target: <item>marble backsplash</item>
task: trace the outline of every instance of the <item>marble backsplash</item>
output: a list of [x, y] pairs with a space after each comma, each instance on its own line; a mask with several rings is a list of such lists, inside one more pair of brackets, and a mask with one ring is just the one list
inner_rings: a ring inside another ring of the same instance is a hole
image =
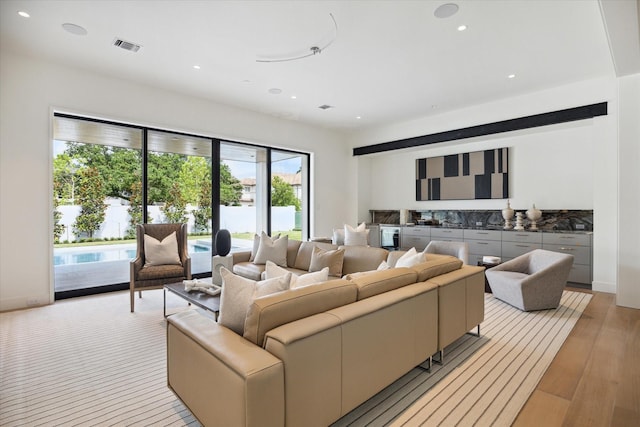
[[[501, 210], [409, 210], [409, 222], [417, 224], [428, 224], [449, 227], [474, 228], [489, 228], [502, 229], [504, 225]], [[537, 223], [537, 227], [542, 231], [593, 231], [593, 210], [541, 210], [543, 216]], [[371, 222], [382, 224], [400, 224], [400, 210], [371, 210]], [[514, 209], [515, 212], [522, 212], [524, 216], [524, 224], [525, 230], [529, 230], [529, 221], [524, 213], [526, 209], [522, 210]], [[511, 223], [515, 224], [515, 216]]]

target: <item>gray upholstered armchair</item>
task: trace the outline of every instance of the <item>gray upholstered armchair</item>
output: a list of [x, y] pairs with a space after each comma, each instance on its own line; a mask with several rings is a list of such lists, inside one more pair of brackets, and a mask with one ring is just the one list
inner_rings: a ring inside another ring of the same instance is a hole
[[447, 255], [450, 255], [458, 258], [463, 261], [463, 264], [468, 265], [468, 242], [445, 241], [441, 241], [431, 240], [423, 252], [428, 253]]
[[[142, 297], [142, 290], [160, 289], [165, 284], [191, 279], [191, 260], [188, 254], [187, 241], [187, 224], [140, 224], [136, 226], [137, 249], [137, 257], [130, 262], [130, 296], [131, 312], [134, 312], [134, 295], [137, 290]], [[170, 235], [175, 232], [175, 239]], [[147, 243], [145, 246], [145, 236], [147, 236]], [[145, 249], [152, 252], [146, 254]]]
[[558, 308], [574, 259], [573, 255], [561, 253], [540, 249], [536, 249], [490, 269], [486, 270], [486, 276], [494, 296], [524, 311], [531, 311]]

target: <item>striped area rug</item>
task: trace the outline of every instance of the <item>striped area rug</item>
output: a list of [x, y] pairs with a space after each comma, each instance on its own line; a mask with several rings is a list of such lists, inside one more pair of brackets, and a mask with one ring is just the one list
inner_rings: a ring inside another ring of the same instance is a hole
[[[162, 315], [163, 291], [151, 291], [136, 299], [136, 313], [129, 313], [128, 291], [60, 301], [50, 306], [0, 314], [0, 426], [200, 426], [197, 421], [166, 386], [165, 322]], [[413, 370], [337, 422], [335, 426], [388, 425], [509, 425], [515, 418], [587, 304], [592, 295], [566, 291], [560, 309], [533, 313], [524, 313], [486, 295], [486, 316], [481, 328], [482, 338], [466, 336], [446, 348], [444, 367], [436, 364], [430, 373], [417, 368]], [[167, 295], [168, 312], [189, 309], [184, 301], [172, 295]]]

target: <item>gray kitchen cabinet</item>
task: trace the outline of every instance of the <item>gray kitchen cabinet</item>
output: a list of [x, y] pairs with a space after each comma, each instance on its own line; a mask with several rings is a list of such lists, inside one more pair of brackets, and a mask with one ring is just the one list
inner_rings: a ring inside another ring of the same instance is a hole
[[401, 246], [403, 250], [408, 250], [414, 247], [419, 252], [425, 249], [431, 239], [431, 228], [423, 226], [403, 226], [401, 234]]
[[482, 262], [484, 256], [494, 256], [501, 257], [501, 231], [495, 230], [486, 230], [464, 229], [463, 234], [464, 241], [467, 242], [469, 251], [469, 265], [476, 265], [480, 262]]

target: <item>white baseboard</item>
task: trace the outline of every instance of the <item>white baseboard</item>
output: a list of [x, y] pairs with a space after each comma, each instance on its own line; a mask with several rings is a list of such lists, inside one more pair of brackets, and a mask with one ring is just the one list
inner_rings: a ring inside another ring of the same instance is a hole
[[592, 284], [592, 290], [595, 291], [615, 294], [617, 290], [616, 284], [607, 282], [593, 281]]

